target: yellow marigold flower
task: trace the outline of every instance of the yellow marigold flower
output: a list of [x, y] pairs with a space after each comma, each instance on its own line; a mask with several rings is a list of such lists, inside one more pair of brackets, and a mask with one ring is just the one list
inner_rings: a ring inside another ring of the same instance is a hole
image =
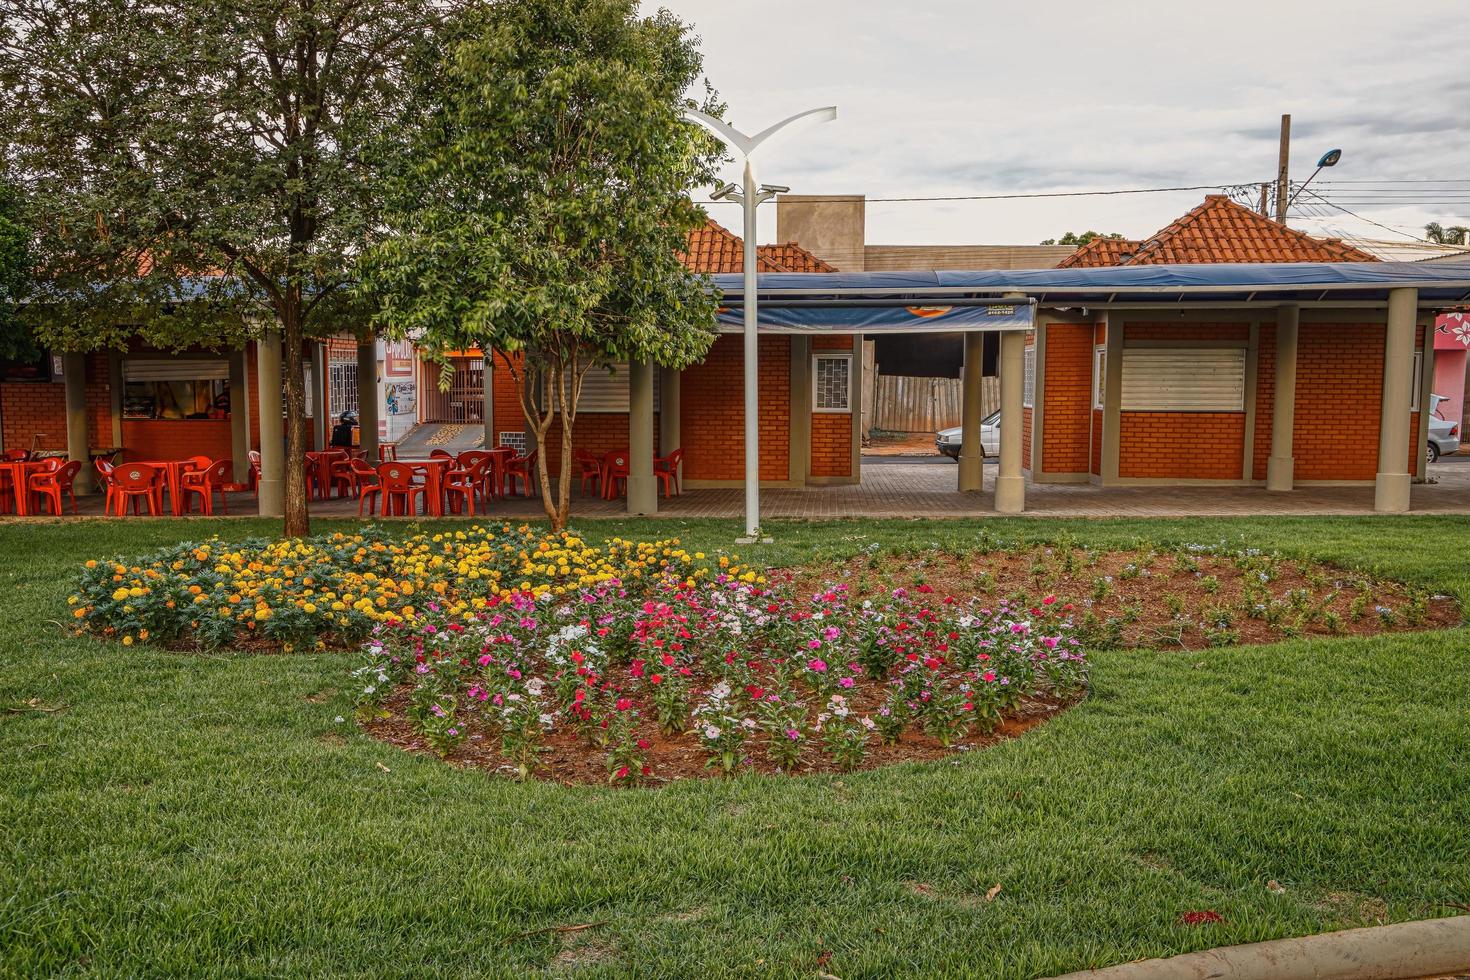
[[112, 593], [112, 598], [116, 601], [121, 601], [127, 599], [131, 593], [126, 587], [118, 589]]
[[128, 646], [132, 645], [134, 641], [132, 635], [125, 635], [122, 640], [123, 645]]

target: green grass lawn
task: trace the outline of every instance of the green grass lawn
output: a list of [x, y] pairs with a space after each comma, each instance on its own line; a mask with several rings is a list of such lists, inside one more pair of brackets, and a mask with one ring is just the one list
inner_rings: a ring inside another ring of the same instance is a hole
[[[265, 521], [0, 524], [0, 923], [0, 970], [7, 975], [520, 975], [542, 970], [582, 975], [921, 976], [1030, 977], [1219, 945], [1440, 915], [1470, 900], [1470, 630], [1299, 642], [1252, 648], [1097, 654], [1090, 700], [1022, 739], [972, 755], [839, 777], [706, 779], [645, 791], [514, 783], [394, 751], [333, 720], [351, 714], [347, 654], [189, 656], [63, 636], [66, 598], [80, 562], [217, 531], [234, 539], [273, 528]], [[1094, 546], [1221, 541], [1330, 560], [1470, 598], [1470, 518], [777, 523], [777, 544], [745, 553], [771, 565], [851, 555], [867, 547], [972, 540], [982, 527], [1009, 540], [1070, 538]], [[734, 522], [589, 522], [588, 535], [669, 536], [712, 550], [733, 538]], [[1220, 925], [1181, 926], [1180, 914], [1210, 908], [1225, 917]]]

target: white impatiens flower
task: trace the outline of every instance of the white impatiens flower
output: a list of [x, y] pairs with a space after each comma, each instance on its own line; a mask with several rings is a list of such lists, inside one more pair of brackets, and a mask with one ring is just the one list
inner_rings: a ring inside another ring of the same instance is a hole
[[706, 725], [703, 730], [703, 734], [706, 739], [711, 740], [717, 739], [722, 733], [722, 729], [714, 725]]
[[728, 698], [731, 693], [732, 689], [730, 685], [727, 681], [722, 680], [710, 689], [710, 695], [712, 699], [721, 700]]
[[527, 682], [526, 687], [528, 692], [532, 697], [539, 698], [542, 694], [544, 687], [544, 681], [538, 677], [532, 678]]

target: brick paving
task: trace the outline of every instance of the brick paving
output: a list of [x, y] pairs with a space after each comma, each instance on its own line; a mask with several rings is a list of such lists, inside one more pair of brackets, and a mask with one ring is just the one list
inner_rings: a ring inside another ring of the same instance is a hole
[[[1031, 485], [1027, 487], [1026, 517], [1167, 517], [1254, 515], [1371, 515], [1374, 489], [1370, 486], [1309, 487], [1278, 495], [1257, 487], [1184, 486], [1099, 488], [1088, 485]], [[957, 466], [946, 462], [884, 462], [864, 465], [862, 485], [802, 488], [767, 488], [761, 496], [763, 518], [779, 519], [970, 517], [993, 516], [994, 465], [985, 466], [984, 491], [962, 494], [956, 490]], [[1430, 467], [1431, 482], [1412, 487], [1413, 513], [1470, 514], [1470, 462], [1470, 457]], [[659, 500], [660, 516], [679, 518], [740, 518], [743, 513], [743, 489], [737, 488], [690, 490], [676, 498]], [[573, 512], [578, 518], [625, 517], [623, 501], [574, 497]], [[489, 515], [498, 518], [527, 519], [543, 516], [539, 501], [532, 497], [496, 502]], [[324, 517], [352, 517], [358, 512], [355, 500], [313, 501], [312, 514]], [[233, 516], [254, 515], [254, 501], [249, 495], [237, 494], [232, 499]], [[101, 497], [80, 497], [84, 516], [101, 514]]]

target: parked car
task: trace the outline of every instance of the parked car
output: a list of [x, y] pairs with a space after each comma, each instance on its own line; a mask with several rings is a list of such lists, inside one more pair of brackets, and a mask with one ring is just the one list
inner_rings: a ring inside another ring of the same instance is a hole
[[1426, 454], [1429, 463], [1437, 462], [1442, 455], [1457, 453], [1460, 447], [1460, 435], [1458, 423], [1442, 418], [1439, 414], [1439, 408], [1442, 403], [1448, 400], [1447, 396], [1431, 394], [1431, 413]]
[[[999, 428], [1000, 412], [996, 411], [982, 421], [980, 433], [981, 455], [991, 457], [998, 456], [999, 448]], [[962, 437], [962, 426], [943, 429], [936, 433], [935, 447], [942, 454], [957, 461], [961, 451]]]

